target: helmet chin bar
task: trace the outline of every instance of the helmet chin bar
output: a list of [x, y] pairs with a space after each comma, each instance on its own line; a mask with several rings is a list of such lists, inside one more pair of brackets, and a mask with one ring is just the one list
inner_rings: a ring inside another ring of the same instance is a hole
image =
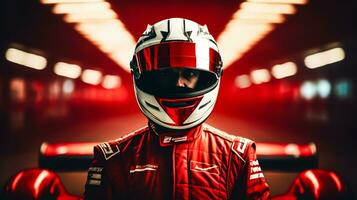
[[219, 86], [219, 80], [218, 83], [214, 89], [207, 93], [201, 96], [202, 98], [199, 103], [192, 112], [185, 120], [181, 125], [176, 124], [174, 120], [169, 115], [160, 103], [154, 96], [143, 91], [138, 88], [134, 82], [135, 87], [134, 87], [136, 99], [139, 106], [144, 115], [150, 120], [159, 125], [165, 128], [177, 130], [183, 130], [192, 128], [204, 122], [208, 117], [212, 111], [218, 94]]

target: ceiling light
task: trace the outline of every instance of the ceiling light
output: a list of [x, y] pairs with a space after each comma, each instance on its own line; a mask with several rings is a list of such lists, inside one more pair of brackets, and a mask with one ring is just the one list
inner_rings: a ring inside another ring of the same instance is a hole
[[331, 84], [328, 80], [324, 79], [322, 79], [318, 81], [317, 80], [316, 87], [318, 95], [322, 98], [326, 98], [330, 95], [331, 91]]
[[303, 98], [307, 99], [305, 100], [310, 100], [314, 98], [317, 94], [317, 90], [316, 86], [313, 82], [309, 81], [305, 81], [301, 86], [300, 88], [300, 92]]
[[121, 83], [121, 80], [119, 76], [111, 75], [105, 75], [103, 79], [102, 86], [107, 89], [111, 89], [119, 87]]
[[232, 18], [218, 37], [217, 42], [221, 52], [222, 52], [222, 58], [224, 65], [223, 67], [226, 68], [233, 64], [237, 60], [238, 60], [247, 52], [273, 30], [277, 25], [285, 22], [287, 18], [283, 15], [296, 13], [296, 9], [293, 4], [307, 3], [306, 0], [248, 0], [248, 2], [241, 3], [240, 8], [233, 14]]
[[263, 3], [275, 3], [290, 4], [307, 4], [308, 2], [308, 0], [247, 0], [248, 2]]
[[131, 60], [133, 51], [136, 43], [134, 38], [126, 28], [119, 18], [115, 11], [110, 8], [110, 3], [100, 0], [42, 0], [41, 2], [45, 4], [51, 3], [58, 4], [54, 6], [53, 12], [57, 14], [66, 14], [64, 17], [64, 21], [68, 23], [73, 23], [75, 29], [98, 48], [98, 49], [104, 53], [124, 70], [128, 72], [130, 71], [129, 61]]
[[286, 14], [295, 14], [296, 12], [296, 10], [294, 6], [289, 4], [280, 4], [262, 3], [257, 3], [247, 2], [243, 2], [240, 7], [243, 10], [247, 12], [260, 13], [267, 13]]
[[79, 65], [71, 64], [63, 62], [59, 62], [55, 64], [54, 68], [54, 72], [58, 75], [70, 78], [75, 79], [79, 77], [81, 73], [81, 67]]
[[235, 80], [235, 85], [239, 88], [247, 88], [251, 86], [251, 82], [248, 75], [244, 74], [246, 75], [241, 75], [236, 77]]
[[96, 2], [101, 2], [104, 0], [40, 0], [41, 3], [46, 4], [50, 4], [65, 3], [81, 3]]
[[234, 14], [234, 18], [241, 20], [244, 20], [248, 23], [281, 23], [285, 22], [285, 19], [283, 15], [282, 14], [270, 13], [262, 13], [256, 14], [258, 13], [249, 12], [242, 10], [240, 10]]
[[90, 2], [86, 3], [74, 3], [60, 4], [56, 4], [53, 8], [53, 13], [57, 14], [80, 13], [102, 12], [108, 12], [106, 11], [110, 10], [110, 4], [107, 2]]
[[269, 71], [266, 69], [257, 69], [259, 70], [255, 70], [251, 72], [251, 78], [253, 83], [255, 84], [259, 84], [264, 83], [270, 81], [271, 77]]
[[5, 57], [8, 61], [31, 68], [39, 70], [41, 70], [45, 68], [47, 64], [47, 59], [42, 56], [41, 56], [23, 51], [18, 49], [12, 48], [10, 48], [6, 51], [5, 56]]
[[111, 11], [101, 12], [93, 12], [75, 13], [71, 13], [66, 15], [64, 19], [67, 23], [71, 23], [88, 22], [101, 20], [114, 19], [117, 17], [116, 13], [110, 10]]
[[338, 62], [344, 59], [345, 57], [345, 53], [343, 49], [341, 48], [334, 48], [332, 49], [318, 53], [307, 56], [304, 61], [306, 66], [311, 69], [317, 68], [320, 67], [337, 62]]
[[96, 70], [87, 69], [83, 71], [81, 78], [83, 82], [94, 85], [98, 85], [101, 82], [102, 74], [101, 72]]
[[74, 84], [73, 80], [68, 79], [64, 81], [63, 84], [63, 93], [66, 94], [71, 94], [74, 90], [75, 85]]
[[231, 65], [234, 61], [238, 59], [246, 52], [259, 41], [268, 33], [274, 28], [271, 24], [250, 24], [244, 23], [238, 20], [231, 20], [222, 34], [219, 36], [217, 41], [219, 46], [222, 53], [222, 57], [225, 68]]
[[297, 72], [297, 67], [295, 63], [291, 62], [286, 62], [286, 63], [275, 65], [272, 68], [272, 74], [275, 78], [279, 79], [295, 75]]

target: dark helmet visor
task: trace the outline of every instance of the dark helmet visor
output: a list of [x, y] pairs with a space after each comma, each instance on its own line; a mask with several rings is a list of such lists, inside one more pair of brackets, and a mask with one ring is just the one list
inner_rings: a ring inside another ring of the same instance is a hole
[[149, 71], [143, 72], [140, 78], [135, 80], [137, 85], [141, 90], [145, 92], [159, 97], [166, 98], [185, 98], [197, 96], [204, 94], [210, 91], [215, 88], [218, 83], [218, 79], [215, 73], [209, 71], [197, 69], [187, 68], [168, 68], [162, 68], [158, 70], [153, 71]]

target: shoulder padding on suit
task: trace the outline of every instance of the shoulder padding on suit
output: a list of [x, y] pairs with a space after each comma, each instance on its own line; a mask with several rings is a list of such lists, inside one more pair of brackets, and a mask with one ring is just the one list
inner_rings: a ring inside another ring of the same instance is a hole
[[246, 160], [245, 158], [249, 148], [254, 142], [252, 140], [242, 137], [237, 136], [234, 141], [232, 145], [232, 150], [239, 158], [245, 162], [246, 162]]
[[105, 142], [98, 145], [97, 144], [98, 149], [100, 149], [106, 161], [107, 160], [120, 153], [121, 151], [120, 149], [122, 144], [136, 136], [141, 134], [148, 130], [148, 127], [145, 127], [138, 130], [128, 134], [113, 141]]
[[120, 150], [118, 146], [117, 142], [113, 141], [115, 142], [107, 142], [101, 143], [97, 145], [101, 151], [105, 159], [105, 160], [109, 160], [111, 158], [115, 155], [121, 152], [120, 151]]
[[233, 142], [236, 136], [232, 135], [228, 133], [213, 127], [207, 124], [203, 124], [203, 130], [206, 131], [207, 131], [222, 138], [231, 142]]

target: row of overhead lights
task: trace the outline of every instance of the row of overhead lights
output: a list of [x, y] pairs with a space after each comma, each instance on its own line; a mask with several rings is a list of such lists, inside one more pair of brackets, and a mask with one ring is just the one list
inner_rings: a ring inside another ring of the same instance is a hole
[[285, 23], [287, 15], [292, 15], [296, 13], [296, 5], [303, 5], [308, 3], [308, 0], [248, 0], [245, 2], [241, 3], [240, 8], [235, 12], [223, 31], [219, 36], [217, 41], [221, 51], [224, 67], [228, 67], [242, 56], [269, 33], [279, 24]]
[[[107, 55], [127, 72], [129, 72], [128, 60], [130, 60], [135, 46], [135, 42], [134, 38], [121, 21], [109, 3], [103, 0], [41, 0], [41, 3], [53, 5], [52, 12], [55, 14], [64, 15], [64, 21], [73, 24], [75, 29]], [[284, 23], [287, 15], [292, 15], [296, 13], [296, 5], [303, 5], [308, 3], [308, 0], [248, 0], [240, 4], [240, 8], [235, 12], [223, 31], [218, 37], [217, 41], [223, 56], [224, 67], [228, 67], [250, 49], [276, 27], [276, 25]]]
[[331, 84], [328, 80], [322, 79], [319, 80], [314, 82], [315, 81], [307, 81], [303, 82], [300, 88], [300, 93], [303, 98], [307, 100], [310, 100], [317, 96], [318, 96], [321, 98], [326, 98], [330, 95], [331, 91]]
[[[297, 72], [297, 65], [293, 62], [287, 62], [280, 64], [274, 65], [270, 71], [267, 69], [259, 69], [251, 71], [249, 75], [248, 74], [240, 75], [236, 77], [235, 82], [236, 86], [240, 88], [246, 88], [254, 84], [258, 84], [265, 83], [270, 81], [272, 76], [277, 79], [281, 79], [295, 75]], [[310, 55], [304, 58], [304, 63], [306, 67], [312, 69], [320, 67], [337, 62], [342, 61], [345, 57], [345, 53], [343, 49], [339, 47], [331, 49]]]
[[300, 93], [302, 97], [306, 100], [311, 100], [317, 97], [324, 99], [329, 97], [332, 91], [334, 91], [336, 97], [340, 99], [347, 99], [351, 96], [352, 92], [351, 87], [352, 89], [352, 83], [349, 81], [345, 79], [339, 80], [332, 84], [331, 82], [325, 79], [320, 79], [318, 80], [313, 81], [311, 80], [307, 80], [302, 83], [300, 89]]
[[135, 46], [135, 42], [134, 38], [125, 27], [109, 3], [103, 0], [41, 0], [41, 3], [53, 5], [52, 13], [64, 16], [63, 20], [68, 23], [73, 24], [75, 30], [92, 43], [126, 71], [129, 72], [130, 68], [128, 65], [128, 60], [130, 60]]
[[[119, 87], [121, 83], [120, 77], [116, 75], [103, 75], [101, 71], [90, 69], [86, 69], [82, 70], [82, 69], [79, 65], [62, 62], [57, 62], [54, 67], [54, 73], [60, 76], [67, 77], [67, 78], [76, 79], [80, 77], [83, 82], [94, 85], [97, 85], [101, 83], [103, 87], [107, 89], [111, 89]], [[47, 64], [47, 60], [45, 57], [31, 53], [27, 52], [14, 48], [10, 48], [5, 52], [5, 57], [8, 61], [31, 68], [39, 70], [44, 70]]]

